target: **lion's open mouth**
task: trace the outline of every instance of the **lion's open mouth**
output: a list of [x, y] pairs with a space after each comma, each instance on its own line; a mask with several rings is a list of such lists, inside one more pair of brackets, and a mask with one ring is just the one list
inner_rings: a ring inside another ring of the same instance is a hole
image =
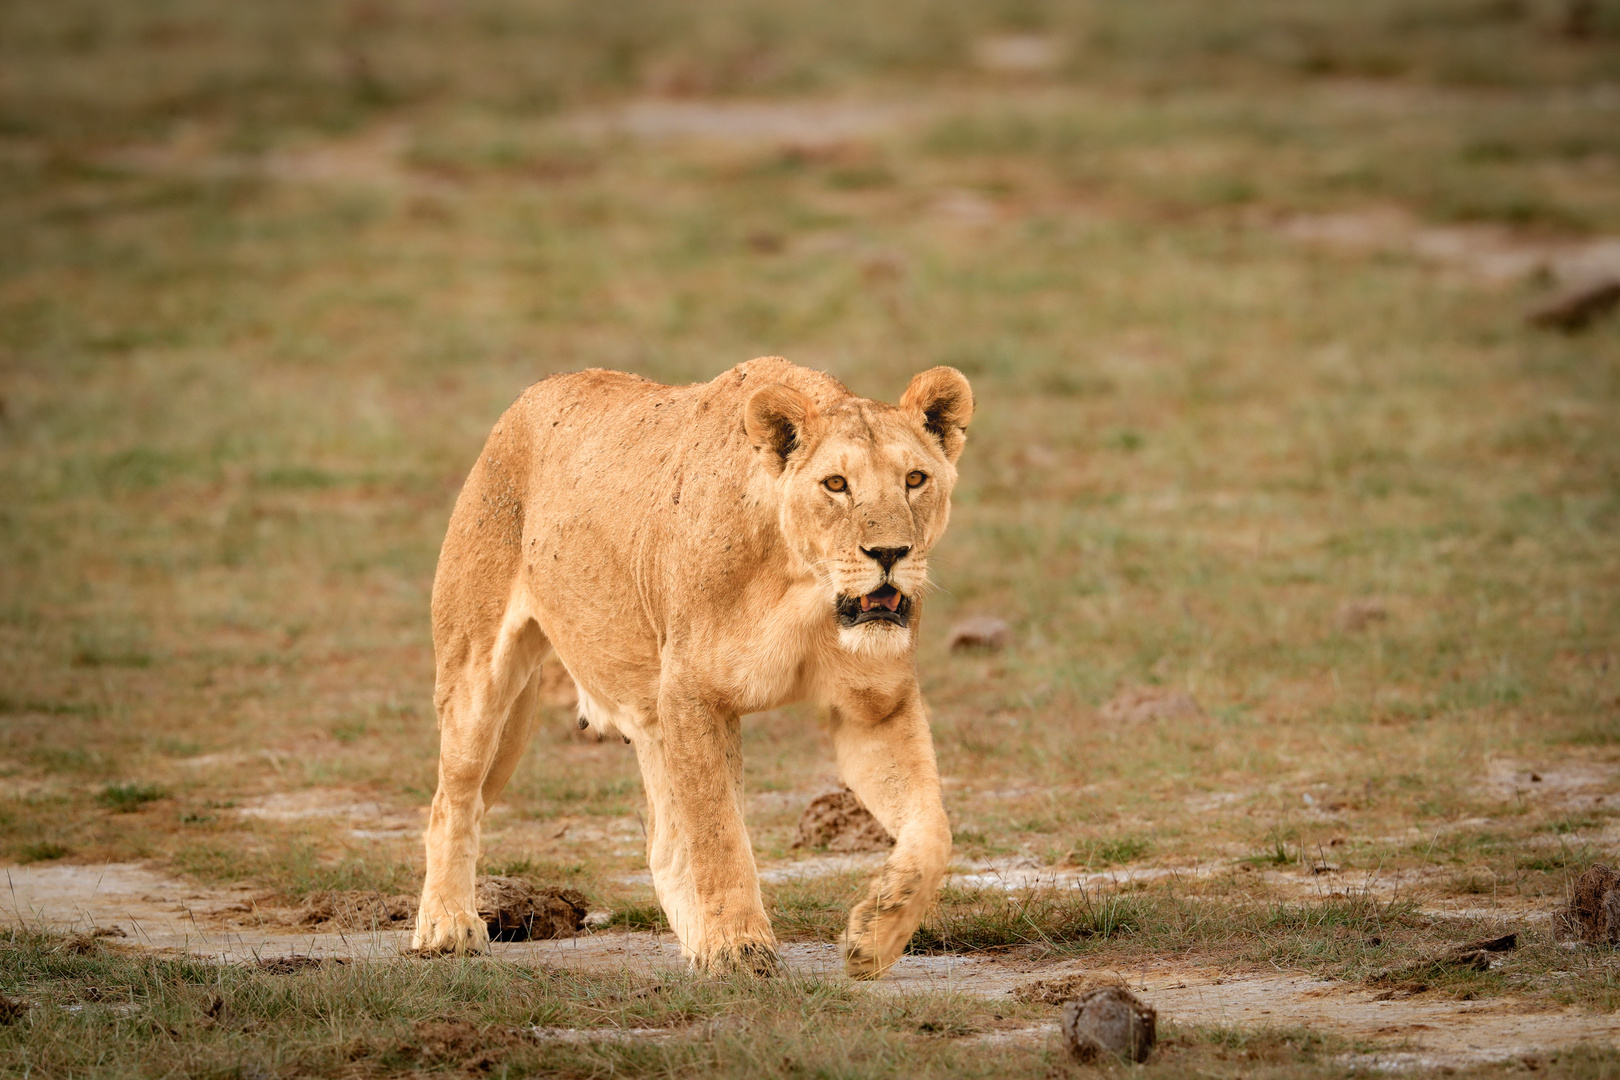
[[885, 621], [904, 627], [909, 626], [910, 599], [891, 585], [886, 584], [872, 592], [859, 597], [843, 596], [838, 599], [837, 612], [840, 623], [845, 626], [853, 626], [872, 621]]

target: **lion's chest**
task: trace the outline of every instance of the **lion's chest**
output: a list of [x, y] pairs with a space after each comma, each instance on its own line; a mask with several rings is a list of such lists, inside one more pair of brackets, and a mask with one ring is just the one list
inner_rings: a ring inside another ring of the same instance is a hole
[[813, 581], [790, 587], [779, 600], [757, 609], [758, 617], [733, 636], [724, 662], [729, 669], [727, 682], [737, 695], [736, 711], [745, 713], [773, 708], [804, 698], [809, 692], [817, 658], [836, 634], [823, 590]]

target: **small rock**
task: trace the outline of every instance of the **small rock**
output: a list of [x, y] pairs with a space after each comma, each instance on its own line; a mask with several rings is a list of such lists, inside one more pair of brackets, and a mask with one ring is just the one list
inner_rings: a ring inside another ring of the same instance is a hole
[[783, 238], [778, 234], [762, 230], [749, 233], [746, 239], [746, 244], [752, 251], [762, 254], [774, 254], [780, 252], [784, 246]]
[[1011, 635], [1010, 626], [1005, 620], [991, 616], [973, 616], [954, 624], [948, 635], [948, 647], [950, 651], [977, 649], [996, 651], [1004, 648], [1010, 643]]
[[521, 941], [573, 937], [583, 929], [588, 912], [586, 897], [576, 890], [547, 887], [539, 890], [521, 878], [493, 876], [479, 879], [476, 896], [477, 910], [486, 923], [491, 941]]
[[793, 847], [824, 848], [829, 851], [844, 853], [883, 851], [893, 846], [894, 840], [851, 790], [846, 787], [818, 796], [809, 804], [801, 817]]
[[1156, 1042], [1156, 1011], [1122, 987], [1110, 986], [1091, 990], [1064, 1006], [1060, 1025], [1071, 1055], [1081, 1064], [1096, 1062], [1109, 1056], [1137, 1063], [1145, 1062]]
[[1620, 874], [1608, 866], [1599, 864], [1591, 867], [1574, 883], [1570, 902], [1566, 908], [1554, 913], [1553, 927], [1556, 939], [1612, 946], [1620, 945]]
[[1541, 300], [1526, 315], [1527, 321], [1536, 326], [1572, 333], [1582, 330], [1620, 303], [1620, 274], [1602, 274], [1590, 277]]
[[1204, 717], [1205, 713], [1195, 698], [1183, 691], [1157, 687], [1134, 687], [1123, 690], [1101, 708], [1100, 715], [1106, 721], [1117, 724], [1130, 724], [1158, 720], [1189, 719]]
[[1495, 938], [1478, 940], [1458, 947], [1455, 951], [1459, 956], [1478, 952], [1493, 953], [1503, 953], [1516, 949], [1518, 933], [1514, 932]]
[[1376, 597], [1357, 600], [1347, 601], [1339, 606], [1335, 619], [1336, 623], [1341, 630], [1348, 633], [1356, 633], [1364, 630], [1374, 623], [1381, 623], [1388, 620], [1389, 612], [1386, 604]]

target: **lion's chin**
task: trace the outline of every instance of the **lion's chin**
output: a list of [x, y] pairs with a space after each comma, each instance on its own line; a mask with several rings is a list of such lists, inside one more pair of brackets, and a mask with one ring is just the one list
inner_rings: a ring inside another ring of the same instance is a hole
[[839, 627], [839, 645], [846, 651], [856, 655], [872, 657], [892, 657], [905, 655], [911, 647], [912, 633], [908, 626], [902, 626], [886, 621], [870, 621], [859, 624]]

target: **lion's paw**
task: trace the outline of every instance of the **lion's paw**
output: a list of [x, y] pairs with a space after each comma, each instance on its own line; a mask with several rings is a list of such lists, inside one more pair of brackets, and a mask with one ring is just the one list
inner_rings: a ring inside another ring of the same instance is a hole
[[709, 974], [723, 977], [739, 975], [761, 978], [775, 977], [783, 973], [782, 962], [775, 946], [768, 943], [739, 943], [720, 946], [712, 950], [700, 965]]
[[875, 947], [875, 935], [867, 934], [855, 940], [846, 939], [841, 943], [846, 973], [850, 978], [860, 980], [873, 980], [882, 976], [898, 956], [882, 957]]
[[488, 953], [489, 949], [489, 937], [486, 923], [476, 914], [461, 910], [447, 910], [441, 905], [438, 917], [430, 917], [428, 905], [424, 905], [419, 911], [411, 949], [423, 955]]

